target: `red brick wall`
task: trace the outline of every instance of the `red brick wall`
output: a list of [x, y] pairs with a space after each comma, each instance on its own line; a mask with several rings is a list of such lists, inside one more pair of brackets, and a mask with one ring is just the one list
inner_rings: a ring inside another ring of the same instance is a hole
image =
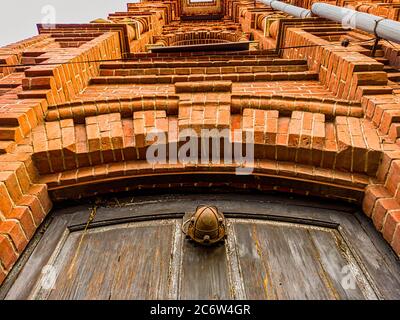
[[[16, 64], [23, 59], [21, 52], [39, 52], [49, 65], [29, 67], [13, 82], [12, 74], [4, 74], [2, 81], [3, 86], [17, 87], [14, 92], [0, 96], [0, 143], [2, 147], [0, 159], [0, 283], [2, 281], [26, 246], [36, 230], [52, 207], [52, 203], [47, 192], [47, 185], [40, 182], [37, 170], [32, 160], [33, 147], [30, 143], [32, 130], [42, 123], [49, 106], [70, 100], [87, 86], [90, 78], [98, 74], [99, 68], [99, 63], [85, 63], [90, 61], [114, 59], [121, 56], [118, 37], [117, 33], [107, 33], [75, 49], [48, 49], [41, 47], [38, 43], [45, 41], [48, 37], [42, 36], [1, 50], [7, 51], [14, 50], [15, 54], [10, 55], [5, 59], [8, 64]], [[64, 137], [62, 143], [68, 144], [67, 140], [72, 138], [67, 126], [63, 125], [62, 131], [48, 125], [48, 135], [52, 137], [51, 144], [55, 145], [58, 135], [63, 131]]]

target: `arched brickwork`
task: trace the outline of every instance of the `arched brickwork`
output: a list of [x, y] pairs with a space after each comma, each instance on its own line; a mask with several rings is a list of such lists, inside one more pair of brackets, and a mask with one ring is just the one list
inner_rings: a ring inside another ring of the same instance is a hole
[[169, 45], [175, 46], [184, 45], [209, 44], [214, 43], [221, 43], [236, 42], [242, 40], [248, 40], [244, 35], [243, 37], [243, 32], [232, 31], [224, 30], [203, 30], [199, 30], [186, 32], [179, 32], [172, 34], [168, 37], [168, 41]]
[[[264, 191], [279, 191], [337, 199], [358, 203], [395, 251], [400, 255], [400, 98], [395, 69], [399, 67], [400, 46], [380, 42], [379, 57], [371, 57], [367, 35], [343, 29], [340, 25], [318, 18], [294, 19], [286, 15], [274, 16], [274, 37], [265, 34], [264, 18], [272, 11], [260, 2], [254, 9], [254, 1], [228, 0], [221, 2], [225, 19], [198, 22], [178, 20], [182, 10], [181, 0], [167, 1], [146, 1], [139, 4], [129, 4], [127, 12], [112, 14], [108, 17], [109, 23], [93, 23], [82, 25], [58, 25], [51, 29], [40, 26], [38, 36], [0, 49], [0, 283], [4, 280], [38, 227], [53, 206], [51, 202], [112, 192], [142, 189], [169, 189], [220, 187]], [[245, 165], [255, 169], [251, 175], [235, 175], [240, 163], [182, 163], [152, 164], [146, 161], [146, 152], [153, 143], [146, 140], [154, 128], [165, 134], [167, 148], [180, 146], [179, 133], [188, 129], [198, 132], [203, 128], [229, 130], [231, 147], [243, 146], [247, 131], [254, 134], [254, 163]], [[242, 52], [225, 52], [156, 54], [145, 51], [159, 40], [164, 45], [175, 45], [162, 40], [173, 34], [177, 42], [181, 31], [191, 32], [200, 24], [207, 30], [233, 35], [228, 41], [243, 41], [243, 31], [259, 42], [259, 49]], [[346, 48], [336, 44], [345, 37], [355, 43]], [[395, 5], [387, 4], [388, 10], [396, 10]], [[310, 2], [296, 1], [306, 7]]]

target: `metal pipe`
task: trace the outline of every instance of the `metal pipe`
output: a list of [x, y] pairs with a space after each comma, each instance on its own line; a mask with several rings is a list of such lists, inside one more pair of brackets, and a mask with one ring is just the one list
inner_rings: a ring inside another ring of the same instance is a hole
[[276, 0], [262, 0], [260, 1], [268, 5], [272, 8], [286, 13], [290, 15], [295, 17], [302, 18], [310, 17], [311, 15], [311, 10], [310, 10], [292, 5]]
[[314, 3], [311, 10], [313, 14], [337, 22], [342, 23], [344, 26], [359, 29], [374, 34], [378, 37], [395, 42], [400, 43], [400, 22], [369, 14], [353, 10], [324, 3]]
[[281, 2], [277, 0], [260, 0], [264, 3], [275, 9], [286, 13], [294, 17], [303, 18], [311, 17], [312, 15], [324, 18], [340, 23], [345, 27], [359, 29], [375, 35], [377, 37], [395, 42], [400, 44], [400, 22], [369, 14], [353, 10], [324, 3], [314, 3], [311, 10], [306, 9]]

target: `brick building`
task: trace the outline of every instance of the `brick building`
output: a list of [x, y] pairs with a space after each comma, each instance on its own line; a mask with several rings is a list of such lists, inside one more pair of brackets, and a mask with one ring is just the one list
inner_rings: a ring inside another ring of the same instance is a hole
[[[21, 293], [22, 287], [40, 276], [42, 269], [29, 258], [36, 253], [44, 266], [51, 259], [73, 274], [81, 244], [74, 243], [77, 254], [65, 266], [42, 245], [40, 236], [48, 237], [54, 225], [52, 216], [68, 210], [85, 219], [78, 223], [82, 234], [97, 227], [89, 223], [113, 220], [96, 218], [93, 213], [119, 212], [137, 196], [140, 203], [166, 202], [165, 206], [143, 209], [152, 216], [159, 214], [187, 213], [194, 203], [215, 203], [232, 219], [238, 219], [235, 240], [240, 243], [240, 228], [250, 222], [259, 227], [272, 219], [290, 235], [305, 228], [312, 233], [317, 222], [342, 212], [344, 216], [317, 226], [331, 235], [343, 226], [349, 238], [344, 237], [353, 264], [366, 265], [363, 279], [357, 278], [361, 294], [352, 296], [334, 289], [321, 296], [310, 294], [306, 298], [391, 298], [400, 296], [399, 262], [400, 248], [400, 45], [381, 39], [373, 49], [374, 35], [319, 17], [296, 18], [256, 0], [216, 0], [199, 2], [190, 0], [146, 1], [128, 5], [126, 12], [111, 13], [106, 19], [98, 19], [87, 24], [38, 25], [38, 36], [0, 48], [0, 283], [5, 297], [49, 297], [31, 283], [28, 292]], [[178, 134], [188, 128], [197, 133], [204, 129], [230, 130], [231, 145], [243, 145], [248, 131], [254, 135], [254, 161], [251, 175], [236, 175], [239, 163], [211, 162], [182, 163], [178, 160], [155, 164], [148, 161], [145, 153], [155, 142], [148, 137], [154, 129], [165, 134], [167, 150], [182, 145]], [[264, 274], [253, 262], [248, 265], [238, 257], [243, 285], [233, 290], [236, 294], [215, 297], [236, 298], [266, 298], [304, 297], [288, 287], [282, 296], [265, 276], [264, 291], [252, 296], [259, 281], [247, 277], [247, 269], [256, 274]], [[376, 1], [340, 1], [329, 1], [336, 5], [400, 21], [400, 2], [396, 0]], [[169, 254], [168, 239], [157, 238], [161, 231], [167, 237], [171, 230], [158, 223], [159, 217], [136, 223], [148, 223], [143, 238], [131, 240], [151, 244], [162, 252], [143, 247], [153, 258]], [[184, 280], [160, 276], [156, 280], [169, 284], [156, 295], [139, 294], [133, 297], [203, 297], [201, 288], [196, 296]], [[62, 278], [52, 298], [103, 297], [100, 293], [83, 296], [68, 294], [68, 283]], [[276, 203], [286, 204], [292, 208], [308, 208], [305, 213], [285, 218]], [[250, 213], [270, 207], [275, 209], [268, 213], [259, 213], [267, 219], [256, 223]], [[310, 8], [312, 0], [290, 0], [293, 5]], [[233, 261], [228, 253], [229, 271], [216, 271], [236, 276]], [[123, 213], [115, 213], [115, 221], [130, 221]], [[165, 194], [179, 194], [175, 200], [165, 199]], [[59, 251], [68, 257], [68, 251], [64, 246]], [[87, 208], [95, 204], [88, 219]], [[177, 280], [181, 289], [171, 289]], [[355, 211], [363, 212], [353, 221]], [[321, 217], [315, 208], [327, 213]], [[254, 207], [244, 208], [248, 200]], [[162, 275], [161, 261], [156, 267]], [[267, 254], [268, 248], [256, 248]]]

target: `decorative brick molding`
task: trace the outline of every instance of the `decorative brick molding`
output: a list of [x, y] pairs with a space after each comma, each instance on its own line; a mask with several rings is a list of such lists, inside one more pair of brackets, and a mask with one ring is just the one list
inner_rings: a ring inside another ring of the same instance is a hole
[[10, 270], [17, 258], [22, 252], [38, 227], [52, 207], [52, 204], [47, 191], [47, 185], [38, 183], [37, 180], [38, 176], [30, 155], [22, 152], [13, 153], [0, 156], [0, 256], [2, 271], [6, 273]]

